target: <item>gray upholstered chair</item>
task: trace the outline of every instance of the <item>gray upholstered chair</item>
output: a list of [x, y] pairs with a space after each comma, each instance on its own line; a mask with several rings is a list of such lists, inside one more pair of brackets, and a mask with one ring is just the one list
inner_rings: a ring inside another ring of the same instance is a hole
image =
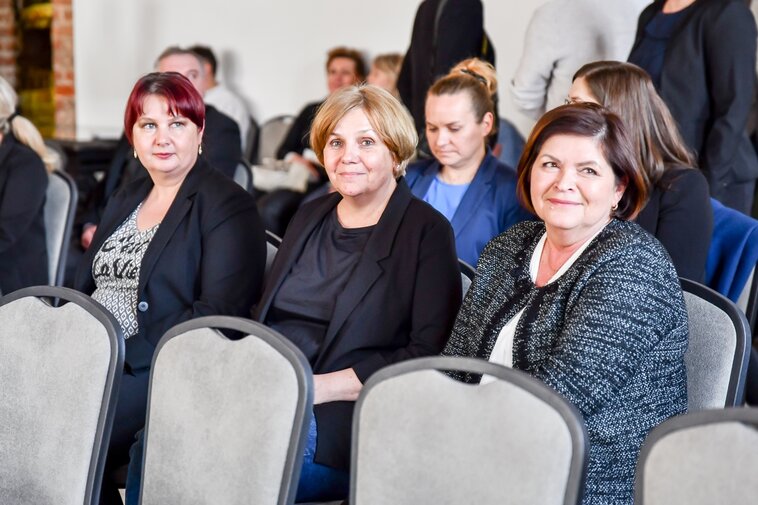
[[256, 162], [257, 156], [259, 136], [260, 127], [256, 120], [251, 116], [249, 120], [249, 124], [247, 136], [245, 142], [245, 147], [243, 155], [244, 159], [251, 164]]
[[[356, 505], [476, 504], [481, 505], [528, 504], [578, 504], [581, 499], [588, 452], [587, 435], [579, 413], [557, 393], [525, 373], [481, 360], [466, 358], [433, 357], [406, 361], [380, 370], [366, 382], [358, 400], [354, 416], [350, 503]], [[456, 370], [489, 375], [495, 380], [479, 385], [464, 384], [439, 371]]]
[[249, 164], [245, 159], [240, 160], [235, 169], [234, 177], [233, 178], [235, 182], [249, 193], [252, 193], [253, 189], [252, 178], [252, 170]]
[[[61, 287], [39, 286], [18, 290], [0, 299], [0, 503], [11, 505], [94, 505], [98, 503], [105, 458], [112, 426], [124, 357], [124, 343], [118, 324], [109, 313], [86, 295]], [[68, 302], [55, 308], [41, 297]]]
[[273, 264], [276, 255], [282, 239], [272, 232], [266, 230], [267, 253], [266, 260], [264, 275], [264, 281], [267, 279]]
[[709, 288], [693, 281], [681, 278], [688, 313], [689, 327], [689, 340], [685, 358], [688, 387], [688, 408], [690, 412], [706, 409], [729, 407], [742, 404], [743, 400], [750, 345], [748, 324], [744, 314], [728, 299]]
[[48, 260], [49, 285], [62, 286], [65, 270], [67, 253], [75, 215], [78, 198], [76, 184], [70, 176], [61, 170], [55, 170], [49, 174], [44, 211], [44, 220], [45, 224]]
[[[312, 374], [307, 361], [295, 346], [272, 330], [251, 320], [222, 316], [209, 316], [182, 323], [168, 331], [160, 341], [152, 364], [140, 503], [146, 505], [196, 504], [245, 505], [290, 504], [294, 501], [312, 406]], [[240, 339], [231, 340], [224, 335], [227, 331]]]
[[758, 415], [758, 409], [730, 408], [719, 410], [702, 411], [673, 418], [663, 423], [651, 431], [642, 448], [637, 468], [635, 487], [635, 505], [698, 505], [755, 503], [758, 498]]
[[275, 159], [277, 150], [284, 139], [294, 120], [294, 117], [290, 115], [281, 115], [272, 118], [263, 123], [259, 132], [258, 151], [257, 162], [260, 163], [266, 158], [270, 158]]
[[464, 298], [473, 281], [476, 274], [476, 269], [472, 266], [463, 260], [459, 258], [459, 265], [461, 274], [462, 288], [462, 294]]

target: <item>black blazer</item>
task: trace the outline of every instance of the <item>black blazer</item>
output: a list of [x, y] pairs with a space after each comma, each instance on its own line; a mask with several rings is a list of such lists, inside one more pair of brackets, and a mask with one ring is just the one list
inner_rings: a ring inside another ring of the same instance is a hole
[[48, 175], [42, 160], [33, 150], [17, 141], [12, 134], [6, 134], [0, 144], [0, 292], [5, 294], [27, 286], [48, 284], [49, 278], [44, 217], [44, 207], [48, 182]]
[[[397, 187], [367, 243], [363, 254], [344, 290], [338, 298], [324, 343], [312, 365], [315, 375], [352, 368], [362, 383], [381, 367], [407, 359], [439, 353], [446, 342], [461, 300], [461, 282], [452, 229], [448, 221], [429, 205], [413, 197], [404, 179], [400, 179]], [[291, 222], [277, 255], [255, 316], [257, 320], [264, 322], [273, 299], [314, 229], [335, 207], [342, 198], [337, 192], [308, 203], [301, 208]], [[338, 468], [349, 468], [353, 402], [333, 402], [315, 406], [319, 440], [317, 446], [316, 461]]]
[[[697, 0], [673, 33], [666, 48], [659, 92], [671, 111], [687, 144], [698, 153], [699, 163], [709, 183], [711, 194], [716, 199], [723, 198], [728, 185], [758, 178], [758, 160], [746, 132], [746, 126], [753, 99], [756, 65], [756, 28], [753, 16], [742, 0]], [[640, 42], [647, 24], [662, 8], [664, 0], [656, 0], [640, 14], [634, 49]]]
[[[208, 315], [248, 316], [251, 305], [257, 300], [262, 282], [266, 255], [265, 232], [260, 222], [253, 197], [202, 160], [198, 160], [187, 176], [146, 251], [140, 268], [137, 313], [139, 332], [126, 341], [126, 363], [133, 369], [149, 367], [155, 347], [165, 332], [174, 325], [192, 318]], [[77, 272], [75, 288], [90, 295], [96, 288], [92, 275], [92, 262], [103, 243], [149, 193], [153, 186], [152, 180], [148, 178], [137, 181], [115, 193], [109, 202], [99, 226]]]

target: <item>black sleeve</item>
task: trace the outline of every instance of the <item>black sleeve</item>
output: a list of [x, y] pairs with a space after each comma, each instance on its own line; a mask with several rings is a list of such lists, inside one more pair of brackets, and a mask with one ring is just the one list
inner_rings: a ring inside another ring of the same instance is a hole
[[12, 248], [27, 232], [38, 217], [45, 201], [48, 178], [43, 162], [36, 154], [30, 153], [24, 157], [16, 156], [12, 159], [8, 159], [4, 168], [8, 173], [0, 195], [0, 254]]
[[242, 156], [240, 131], [236, 121], [219, 112], [211, 106], [207, 106], [205, 130], [203, 136], [203, 155], [212, 167], [229, 177], [233, 178], [235, 170]]
[[696, 169], [684, 169], [677, 172], [668, 189], [662, 192], [656, 232], [656, 237], [663, 245], [670, 255], [679, 276], [700, 282], [704, 280], [705, 267], [711, 240], [713, 225], [713, 214], [709, 195], [708, 184], [702, 173]]

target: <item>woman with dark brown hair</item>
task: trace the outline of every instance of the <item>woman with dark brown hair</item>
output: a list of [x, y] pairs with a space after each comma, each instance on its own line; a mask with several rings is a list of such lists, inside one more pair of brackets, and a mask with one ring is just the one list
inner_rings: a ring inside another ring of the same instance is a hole
[[[532, 132], [519, 164], [518, 190], [523, 203], [542, 220], [519, 223], [491, 241], [480, 256], [477, 275], [468, 291], [443, 354], [476, 357], [524, 371], [555, 389], [581, 411], [591, 443], [584, 504], [631, 504], [636, 461], [642, 442], [652, 427], [687, 410], [686, 379], [683, 357], [687, 346], [687, 315], [680, 285], [672, 263], [660, 243], [631, 221], [646, 200], [647, 187], [625, 128], [618, 116], [593, 103], [561, 106], [543, 115]], [[480, 383], [480, 377], [465, 373], [457, 377], [468, 383]]]
[[642, 171], [650, 190], [648, 201], [637, 217], [636, 222], [662, 242], [670, 255], [679, 275], [699, 282], [703, 281], [713, 225], [713, 216], [707, 182], [701, 171], [695, 168], [696, 161], [680, 135], [678, 128], [666, 105], [657, 93], [649, 76], [645, 71], [632, 64], [613, 61], [600, 61], [585, 65], [576, 72], [569, 94], [569, 101], [598, 103], [619, 115], [626, 125], [630, 138], [642, 164]]

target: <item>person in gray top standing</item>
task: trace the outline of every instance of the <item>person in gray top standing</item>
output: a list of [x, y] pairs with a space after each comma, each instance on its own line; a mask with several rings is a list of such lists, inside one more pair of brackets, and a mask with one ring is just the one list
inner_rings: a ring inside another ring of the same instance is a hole
[[521, 60], [509, 88], [512, 99], [519, 110], [534, 119], [538, 118], [546, 111], [563, 104], [574, 74], [583, 64], [599, 60], [624, 60], [634, 41], [636, 25], [635, 21], [646, 4], [647, 0], [551, 0], [536, 9], [528, 26]]

